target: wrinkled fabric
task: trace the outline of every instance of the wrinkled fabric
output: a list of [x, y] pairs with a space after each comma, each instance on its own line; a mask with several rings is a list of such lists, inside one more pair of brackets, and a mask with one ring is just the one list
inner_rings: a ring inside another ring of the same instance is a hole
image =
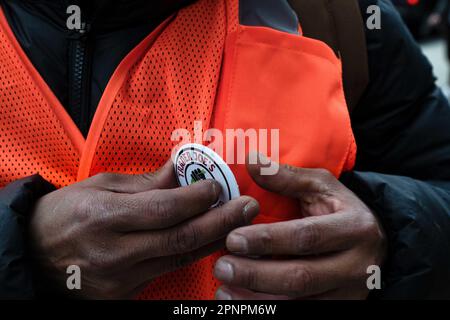
[[388, 236], [389, 257], [382, 271], [384, 280], [383, 290], [373, 296], [386, 299], [433, 298], [450, 298], [450, 108], [447, 100], [436, 86], [431, 66], [407, 30], [390, 2], [386, 0], [373, 1], [360, 1], [362, 10], [372, 4], [380, 5], [382, 13], [382, 30], [366, 31], [369, 58], [370, 84], [359, 105], [352, 115], [352, 123], [359, 150], [355, 171], [343, 176], [342, 181], [373, 209], [379, 217]]
[[26, 299], [34, 297], [34, 291], [31, 262], [27, 253], [26, 222], [29, 215], [37, 199], [55, 189], [53, 186], [38, 175], [15, 181], [15, 182], [0, 190], [0, 299]]

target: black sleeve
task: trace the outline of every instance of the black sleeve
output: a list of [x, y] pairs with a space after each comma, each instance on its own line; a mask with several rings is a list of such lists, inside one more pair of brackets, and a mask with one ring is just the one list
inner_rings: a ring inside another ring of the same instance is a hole
[[31, 263], [27, 256], [26, 233], [26, 221], [35, 203], [39, 198], [55, 189], [55, 187], [38, 175], [34, 175], [17, 181], [0, 190], [0, 299], [29, 299], [34, 297]]
[[364, 18], [367, 6], [374, 4], [381, 7], [382, 30], [366, 30], [369, 59], [370, 83], [364, 96], [352, 115], [352, 122], [358, 146], [358, 155], [355, 171], [344, 174], [342, 181], [376, 211], [387, 233], [389, 244], [389, 257], [383, 269], [384, 288], [376, 295], [381, 298], [450, 298], [450, 108], [447, 100], [436, 86], [431, 66], [407, 30], [390, 1], [384, 0], [359, 0]]

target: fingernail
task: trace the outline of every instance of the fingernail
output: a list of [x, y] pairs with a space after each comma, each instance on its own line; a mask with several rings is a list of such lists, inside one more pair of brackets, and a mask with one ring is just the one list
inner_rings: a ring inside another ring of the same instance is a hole
[[222, 281], [228, 282], [233, 280], [234, 276], [234, 273], [233, 266], [229, 263], [223, 260], [219, 260], [216, 264], [214, 273], [216, 278]]
[[246, 204], [243, 210], [243, 214], [247, 222], [251, 222], [257, 215], [259, 212], [259, 204], [256, 200], [252, 200]]
[[221, 191], [219, 187], [218, 186], [217, 182], [214, 180], [206, 180], [210, 183], [213, 194], [215, 199], [217, 199], [219, 196]]
[[246, 254], [248, 251], [248, 241], [244, 236], [232, 233], [228, 236], [227, 243], [227, 249], [231, 252], [239, 254]]
[[231, 295], [221, 289], [218, 289], [216, 293], [215, 298], [217, 300], [232, 300], [232, 299]]

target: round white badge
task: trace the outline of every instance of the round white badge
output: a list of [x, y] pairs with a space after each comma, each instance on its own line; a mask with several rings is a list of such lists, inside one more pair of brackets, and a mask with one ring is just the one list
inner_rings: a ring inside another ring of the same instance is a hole
[[186, 144], [179, 149], [175, 157], [174, 165], [177, 178], [180, 186], [187, 186], [199, 181], [210, 179], [215, 180], [221, 184], [222, 188], [222, 192], [217, 203], [214, 207], [220, 206], [228, 202], [233, 199], [240, 197], [239, 188], [235, 177], [228, 165], [225, 162], [219, 155], [209, 148], [199, 144]]

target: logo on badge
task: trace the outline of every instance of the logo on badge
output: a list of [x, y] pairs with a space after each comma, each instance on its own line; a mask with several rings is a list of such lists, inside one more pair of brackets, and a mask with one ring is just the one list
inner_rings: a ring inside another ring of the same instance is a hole
[[198, 144], [186, 144], [179, 149], [175, 157], [174, 165], [177, 178], [180, 186], [188, 186], [200, 181], [209, 179], [217, 181], [222, 187], [222, 192], [217, 203], [213, 207], [217, 207], [241, 196], [240, 195], [239, 188], [235, 177], [230, 168], [220, 156], [208, 147]]

